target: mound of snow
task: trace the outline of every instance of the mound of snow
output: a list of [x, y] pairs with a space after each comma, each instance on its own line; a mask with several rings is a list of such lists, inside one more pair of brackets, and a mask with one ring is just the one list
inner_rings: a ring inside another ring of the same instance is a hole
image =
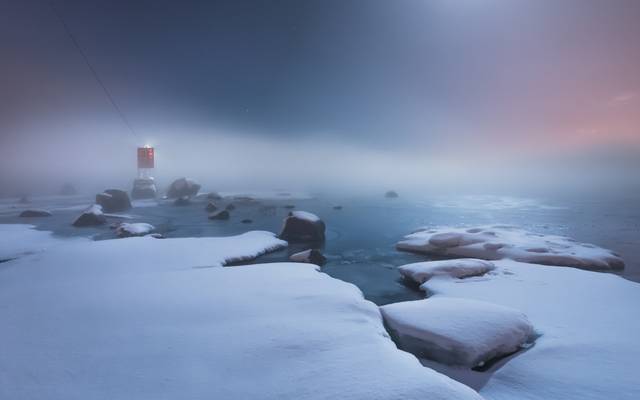
[[427, 281], [433, 277], [442, 275], [457, 278], [463, 278], [482, 275], [494, 269], [494, 264], [488, 261], [477, 259], [453, 259], [449, 260], [422, 262], [407, 264], [397, 268], [403, 277], [413, 280], [420, 285]]
[[72, 241], [85, 242], [89, 239], [79, 238], [67, 239], [62, 239], [55, 237], [49, 232], [36, 230], [34, 225], [18, 224], [0, 224], [0, 261], [16, 258], [27, 254], [31, 254], [39, 252], [65, 242]]
[[116, 230], [116, 234], [120, 237], [143, 236], [152, 232], [156, 228], [152, 225], [147, 223], [121, 223]]
[[456, 280], [448, 279], [432, 279], [422, 285], [423, 289], [441, 296], [464, 298], [489, 302], [519, 309], [525, 313], [541, 335], [533, 347], [511, 360], [493, 375], [481, 392], [486, 399], [519, 399], [544, 400], [548, 399], [585, 400], [607, 399], [632, 400], [640, 398], [640, 387], [634, 366], [640, 358], [638, 342], [640, 335], [640, 284], [626, 280], [616, 275], [598, 273], [569, 268], [558, 268], [550, 266], [534, 266], [509, 260], [495, 261], [496, 268], [493, 273], [479, 279]]
[[430, 298], [430, 299], [389, 304], [381, 307], [382, 315], [401, 348], [416, 355], [450, 365], [458, 365], [473, 367], [480, 365], [489, 360], [517, 351], [533, 333], [533, 328], [525, 315], [517, 310], [485, 302], [453, 298]]
[[202, 268], [221, 265], [224, 260], [253, 256], [283, 243], [267, 232], [251, 232], [240, 236], [216, 238], [157, 239], [142, 237], [57, 246], [41, 254], [16, 260], [7, 268], [0, 268], [0, 308], [2, 355], [0, 359], [0, 398], [93, 399], [284, 399], [378, 399], [480, 400], [478, 393], [434, 371], [421, 366], [413, 356], [397, 350], [385, 332], [378, 309], [363, 298], [358, 288], [316, 271], [311, 265], [285, 263], [223, 268]]
[[507, 258], [523, 262], [548, 265], [573, 267], [592, 270], [612, 270], [624, 268], [624, 262], [618, 255], [606, 249], [590, 244], [580, 243], [564, 236], [536, 234], [514, 227], [498, 225], [472, 228], [449, 228], [422, 230], [406, 236], [403, 241], [397, 242], [397, 249], [436, 255], [458, 257], [468, 257], [489, 260], [495, 260]]

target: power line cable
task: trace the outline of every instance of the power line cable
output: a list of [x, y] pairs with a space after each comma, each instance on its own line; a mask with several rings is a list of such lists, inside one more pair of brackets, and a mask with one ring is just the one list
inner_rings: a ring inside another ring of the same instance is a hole
[[87, 56], [71, 31], [61, 14], [55, 6], [54, 2], [50, 1], [49, 3], [52, 10], [63, 26], [66, 33], [82, 57], [85, 63], [95, 79], [104, 92], [110, 102], [126, 127], [133, 136], [138, 140], [138, 136], [137, 134], [123, 112], [120, 108], [102, 80], [100, 78], [97, 72], [90, 62]]

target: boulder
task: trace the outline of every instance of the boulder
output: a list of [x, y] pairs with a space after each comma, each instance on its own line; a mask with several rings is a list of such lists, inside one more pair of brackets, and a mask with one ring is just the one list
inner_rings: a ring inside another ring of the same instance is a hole
[[75, 195], [77, 194], [77, 192], [75, 188], [72, 184], [68, 183], [64, 183], [61, 188], [60, 191], [60, 195], [66, 196]]
[[294, 262], [310, 263], [321, 266], [326, 262], [326, 259], [319, 250], [313, 249], [310, 249], [291, 255], [289, 259]]
[[96, 203], [101, 206], [103, 211], [109, 213], [114, 212], [118, 212], [127, 210], [131, 208], [131, 203], [127, 192], [121, 190], [115, 189], [108, 189], [101, 193], [96, 196]]
[[80, 227], [84, 227], [101, 225], [106, 223], [106, 219], [103, 213], [101, 205], [93, 205], [86, 210], [73, 222], [73, 226]]
[[335, 210], [342, 210], [343, 206], [339, 205], [337, 205], [332, 208]]
[[211, 193], [207, 194], [207, 199], [212, 200], [221, 200], [222, 198], [223, 197], [216, 192], [209, 192]]
[[324, 241], [325, 237], [325, 223], [318, 217], [311, 213], [303, 211], [291, 211], [288, 215], [284, 222], [284, 225], [279, 236], [283, 240], [295, 242], [311, 242]]
[[131, 197], [134, 199], [152, 199], [156, 197], [157, 193], [157, 189], [153, 178], [149, 177], [150, 178], [139, 178], [135, 179], [133, 184], [133, 188], [131, 192]]
[[174, 205], [177, 206], [185, 206], [190, 204], [190, 197], [188, 196], [183, 196], [178, 198], [174, 201]]
[[41, 209], [30, 209], [22, 212], [19, 216], [20, 217], [48, 217], [52, 215], [49, 211]]
[[250, 219], [243, 219], [241, 222], [241, 223], [248, 224], [254, 222]]
[[209, 202], [205, 208], [206, 211], [208, 212], [212, 212], [217, 210], [217, 206], [212, 202]]
[[167, 198], [177, 198], [185, 196], [189, 196], [189, 197], [197, 195], [197, 194], [200, 189], [200, 185], [194, 181], [183, 177], [176, 180], [170, 185], [167, 191]]
[[385, 197], [388, 198], [395, 198], [399, 197], [398, 193], [392, 190], [385, 192]]
[[230, 217], [230, 215], [228, 211], [224, 210], [217, 213], [209, 215], [208, 219], [209, 218], [211, 220], [228, 220]]

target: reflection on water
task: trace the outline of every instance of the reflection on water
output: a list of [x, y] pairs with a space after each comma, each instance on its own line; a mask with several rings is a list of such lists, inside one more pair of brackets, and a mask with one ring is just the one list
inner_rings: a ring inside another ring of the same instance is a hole
[[[611, 249], [622, 255], [628, 265], [621, 275], [631, 280], [640, 281], [640, 203], [635, 199], [611, 201], [584, 199], [568, 201], [543, 201], [513, 197], [483, 196], [439, 197], [412, 199], [359, 198], [341, 199], [318, 196], [313, 198], [295, 200], [288, 198], [253, 201], [241, 200], [217, 201], [221, 207], [232, 201], [236, 207], [228, 221], [210, 221], [204, 208], [207, 202], [204, 197], [194, 200], [191, 205], [179, 207], [167, 202], [154, 206], [148, 202], [138, 203], [135, 208], [125, 213], [131, 220], [150, 223], [168, 237], [223, 236], [238, 234], [250, 230], [264, 230], [278, 232], [288, 211], [287, 204], [319, 215], [327, 224], [327, 239], [321, 249], [328, 259], [323, 271], [335, 277], [356, 284], [369, 299], [378, 304], [421, 298], [424, 294], [402, 284], [394, 267], [407, 263], [430, 259], [426, 256], [397, 252], [394, 247], [395, 243], [405, 235], [422, 226], [466, 226], [501, 223], [518, 226], [535, 232], [565, 235]], [[54, 217], [34, 219], [17, 218], [18, 210], [7, 200], [0, 201], [0, 223], [34, 223], [41, 229], [54, 231], [57, 235], [70, 236], [76, 235], [93, 236], [97, 240], [114, 239], [114, 232], [108, 226], [78, 229], [71, 226], [71, 221], [88, 199], [79, 197], [68, 198], [33, 199], [33, 206], [54, 209]], [[286, 261], [290, 254], [307, 248], [303, 245], [295, 244], [284, 250], [261, 257], [258, 262]], [[245, 219], [252, 219], [252, 224], [241, 223]]]

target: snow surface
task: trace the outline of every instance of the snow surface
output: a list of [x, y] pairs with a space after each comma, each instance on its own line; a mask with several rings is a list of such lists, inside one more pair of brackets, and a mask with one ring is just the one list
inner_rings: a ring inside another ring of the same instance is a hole
[[640, 307], [640, 285], [612, 274], [605, 274], [569, 268], [534, 265], [507, 260], [496, 261], [496, 270], [482, 277], [460, 280], [443, 277], [434, 278], [421, 285], [424, 290], [436, 294], [429, 301], [442, 297], [464, 298], [485, 301], [518, 309], [526, 314], [540, 335], [533, 347], [515, 357], [494, 373], [480, 392], [486, 399], [505, 400], [521, 399], [530, 400], [534, 399], [591, 400], [602, 399], [635, 400], [640, 398], [640, 387], [636, 366], [640, 357]]
[[559, 266], [568, 266], [592, 270], [611, 270], [624, 268], [624, 262], [618, 255], [606, 249], [590, 244], [580, 243], [572, 239], [561, 236], [532, 233], [515, 227], [499, 225], [470, 228], [446, 228], [421, 230], [407, 236], [401, 241], [397, 243], [397, 249], [445, 256], [478, 258], [488, 260], [495, 260], [506, 258], [518, 261], [539, 264]]
[[494, 269], [494, 265], [492, 262], [478, 259], [454, 259], [450, 260], [432, 261], [407, 264], [397, 268], [403, 277], [410, 279], [420, 285], [435, 276], [445, 275], [457, 278], [464, 278], [483, 275], [488, 272]]
[[141, 236], [151, 232], [156, 228], [152, 225], [147, 223], [121, 223], [116, 230], [118, 235], [123, 236]]
[[481, 399], [475, 391], [421, 365], [412, 355], [399, 351], [385, 333], [377, 307], [364, 299], [358, 288], [316, 271], [313, 265], [286, 263], [220, 268], [228, 260], [251, 257], [284, 244], [268, 232], [249, 232], [243, 235], [220, 238], [183, 238], [158, 240], [146, 237], [58, 245], [42, 253], [5, 263], [0, 270], [0, 308], [2, 355], [0, 359], [0, 398], [7, 399], [322, 399], [462, 399]]
[[414, 354], [447, 364], [475, 367], [495, 358], [517, 351], [533, 334], [533, 327], [523, 313], [514, 309], [481, 301], [442, 297], [429, 299], [403, 302], [381, 306], [382, 315], [399, 343], [401, 348]]
[[[37, 253], [63, 242], [63, 240], [55, 237], [49, 232], [36, 230], [34, 225], [22, 224], [0, 224], [0, 261], [20, 257], [29, 254]], [[89, 239], [75, 238], [71, 240], [78, 242], [85, 242]]]
[[312, 213], [305, 211], [291, 211], [290, 213], [292, 217], [298, 218], [299, 219], [306, 220], [311, 222], [315, 222], [320, 221], [320, 218], [316, 215]]

